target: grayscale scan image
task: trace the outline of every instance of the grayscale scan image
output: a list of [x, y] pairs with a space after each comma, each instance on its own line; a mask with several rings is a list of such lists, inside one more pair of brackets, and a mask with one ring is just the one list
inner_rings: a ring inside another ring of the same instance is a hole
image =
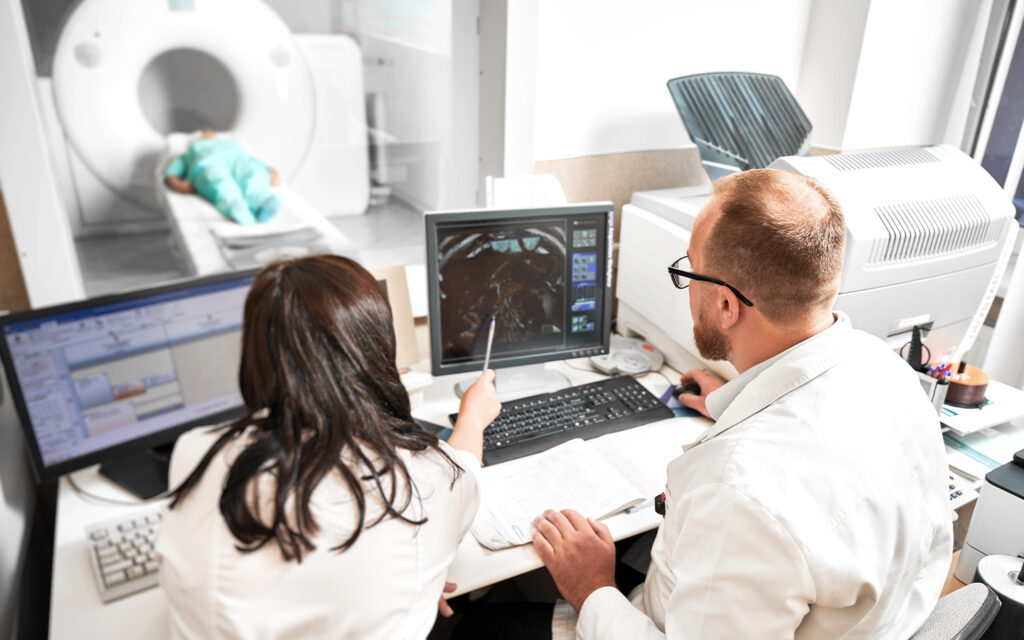
[[447, 359], [469, 358], [484, 353], [490, 317], [495, 316], [493, 355], [522, 353], [563, 344], [565, 327], [566, 225], [559, 220], [515, 228], [505, 224], [500, 227], [466, 230], [449, 230], [439, 238], [439, 263], [443, 356]]

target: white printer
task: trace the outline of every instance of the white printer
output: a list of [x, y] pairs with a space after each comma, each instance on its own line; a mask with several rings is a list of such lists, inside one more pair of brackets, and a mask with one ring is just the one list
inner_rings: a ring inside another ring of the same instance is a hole
[[[770, 167], [791, 170], [816, 178], [835, 195], [844, 211], [847, 227], [847, 244], [840, 291], [835, 307], [848, 313], [854, 326], [885, 339], [896, 349], [909, 341], [912, 327], [920, 326], [933, 361], [951, 353], [958, 359], [961, 340], [981, 326], [996, 290], [1017, 229], [1012, 203], [998, 185], [974, 160], [953, 146], [941, 145], [818, 156], [787, 156], [773, 161]], [[709, 198], [709, 185], [634, 193], [622, 211], [617, 293], [619, 333], [642, 336], [662, 350], [670, 366], [685, 366], [684, 350], [699, 357], [693, 342], [687, 291], [674, 289], [665, 268], [687, 253], [690, 231], [696, 214]], [[707, 363], [728, 379], [736, 374], [728, 363]]]
[[1013, 461], [993, 470], [986, 475], [971, 520], [954, 576], [965, 584], [973, 582], [979, 561], [985, 556], [994, 555], [1024, 556], [1024, 538], [1021, 534], [1024, 529], [1024, 451], [1018, 451], [1015, 455]]

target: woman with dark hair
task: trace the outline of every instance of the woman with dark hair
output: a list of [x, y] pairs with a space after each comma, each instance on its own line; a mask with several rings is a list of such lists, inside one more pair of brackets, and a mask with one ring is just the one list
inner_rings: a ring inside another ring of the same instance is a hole
[[317, 256], [269, 265], [256, 277], [245, 303], [239, 383], [247, 414], [223, 427], [196, 429], [180, 437], [172, 457], [170, 475], [174, 493], [156, 548], [161, 557], [161, 583], [168, 597], [173, 634], [178, 637], [234, 637], [425, 638], [433, 624], [448, 567], [475, 514], [479, 499], [474, 471], [480, 464], [483, 431], [500, 411], [490, 370], [484, 373], [462, 398], [459, 417], [447, 444], [419, 428], [412, 419], [408, 397], [395, 365], [395, 340], [390, 307], [376, 279], [354, 261], [336, 256]]

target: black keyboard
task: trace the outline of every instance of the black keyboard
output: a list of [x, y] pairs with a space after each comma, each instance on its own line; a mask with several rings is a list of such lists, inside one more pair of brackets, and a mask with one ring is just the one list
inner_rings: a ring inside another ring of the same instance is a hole
[[[545, 394], [541, 394], [505, 402], [498, 417], [484, 432], [483, 459], [485, 464], [495, 464], [540, 452], [560, 443], [576, 438], [588, 439], [672, 417], [674, 413], [653, 394], [631, 376], [621, 376]], [[454, 425], [458, 414], [450, 414], [449, 418]]]

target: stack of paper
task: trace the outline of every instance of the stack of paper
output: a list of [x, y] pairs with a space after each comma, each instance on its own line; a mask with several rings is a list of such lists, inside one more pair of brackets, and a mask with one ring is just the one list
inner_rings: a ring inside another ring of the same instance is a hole
[[482, 503], [471, 532], [482, 546], [494, 550], [530, 542], [534, 531], [532, 521], [546, 510], [572, 509], [591, 519], [603, 519], [626, 509], [651, 504], [654, 496], [664, 491], [668, 462], [682, 454], [682, 445], [697, 439], [710, 423], [702, 419], [683, 418], [665, 421], [587, 441], [573, 440], [536, 455], [483, 469], [481, 473]]
[[598, 519], [644, 502], [647, 497], [582, 440], [572, 440], [538, 455], [494, 467], [494, 473], [487, 474], [483, 483], [484, 500], [472, 530], [478, 541], [487, 548], [496, 549], [530, 542], [533, 532], [532, 521], [547, 509], [573, 509], [588, 517]]

